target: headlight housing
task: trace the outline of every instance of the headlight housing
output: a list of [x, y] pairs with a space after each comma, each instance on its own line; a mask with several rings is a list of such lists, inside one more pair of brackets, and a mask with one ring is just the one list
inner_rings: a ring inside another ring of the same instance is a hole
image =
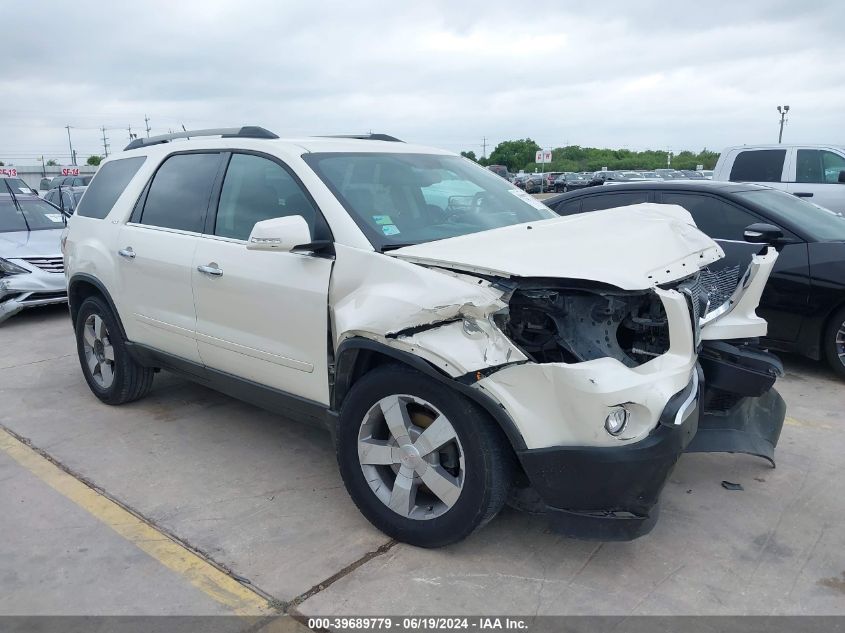
[[22, 267], [7, 260], [0, 258], [0, 276], [13, 275], [18, 274], [29, 273], [30, 271]]

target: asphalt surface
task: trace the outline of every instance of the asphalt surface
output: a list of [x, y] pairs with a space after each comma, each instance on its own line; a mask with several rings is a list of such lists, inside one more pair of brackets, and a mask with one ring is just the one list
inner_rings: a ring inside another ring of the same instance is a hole
[[[684, 455], [663, 492], [661, 518], [652, 533], [629, 544], [572, 541], [550, 533], [544, 520], [507, 509], [489, 525], [460, 544], [431, 552], [392, 542], [363, 519], [343, 489], [328, 436], [165, 373], [158, 374], [151, 395], [123, 408], [103, 405], [91, 395], [80, 372], [67, 310], [56, 306], [23, 313], [0, 326], [0, 425], [0, 512], [0, 614], [214, 614], [289, 610], [307, 615], [346, 614], [845, 614], [845, 501], [841, 480], [845, 450], [843, 385], [823, 367], [802, 359], [786, 357], [787, 376], [777, 385], [790, 407], [773, 469], [763, 460], [741, 455]], [[743, 484], [743, 490], [725, 490], [722, 480]], [[80, 479], [103, 493], [80, 491]]]

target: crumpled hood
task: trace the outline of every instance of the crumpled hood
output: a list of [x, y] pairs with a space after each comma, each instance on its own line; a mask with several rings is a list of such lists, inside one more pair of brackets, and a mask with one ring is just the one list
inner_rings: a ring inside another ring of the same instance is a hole
[[724, 253], [717, 243], [697, 229], [690, 214], [680, 206], [646, 203], [516, 225], [397, 249], [387, 254], [411, 262], [504, 277], [547, 277], [589, 280], [613, 285], [625, 290], [639, 290], [680, 279], [723, 257]]
[[35, 257], [62, 257], [60, 241], [63, 228], [31, 231], [4, 232], [0, 233], [0, 258], [9, 259]]

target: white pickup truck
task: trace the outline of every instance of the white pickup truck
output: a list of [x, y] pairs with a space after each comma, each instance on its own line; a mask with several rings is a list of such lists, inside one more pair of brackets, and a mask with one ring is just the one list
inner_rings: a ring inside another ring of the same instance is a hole
[[845, 213], [845, 146], [827, 145], [799, 145], [778, 144], [774, 145], [748, 145], [729, 147], [723, 150], [715, 168], [713, 178], [715, 180], [759, 183], [783, 190], [838, 213]]

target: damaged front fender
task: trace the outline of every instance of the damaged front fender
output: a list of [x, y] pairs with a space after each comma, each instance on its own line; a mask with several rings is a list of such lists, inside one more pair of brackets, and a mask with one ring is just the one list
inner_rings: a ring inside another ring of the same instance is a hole
[[[492, 320], [492, 315], [506, 308], [507, 304], [502, 299], [503, 291], [496, 289], [486, 280], [452, 271], [421, 266], [372, 252], [367, 252], [338, 245], [330, 292], [332, 335], [335, 350], [345, 340], [352, 337], [364, 337], [423, 358], [451, 377], [458, 377], [471, 372], [528, 360], [526, 356], [506, 337]], [[362, 284], [361, 279], [367, 279], [370, 283]]]

